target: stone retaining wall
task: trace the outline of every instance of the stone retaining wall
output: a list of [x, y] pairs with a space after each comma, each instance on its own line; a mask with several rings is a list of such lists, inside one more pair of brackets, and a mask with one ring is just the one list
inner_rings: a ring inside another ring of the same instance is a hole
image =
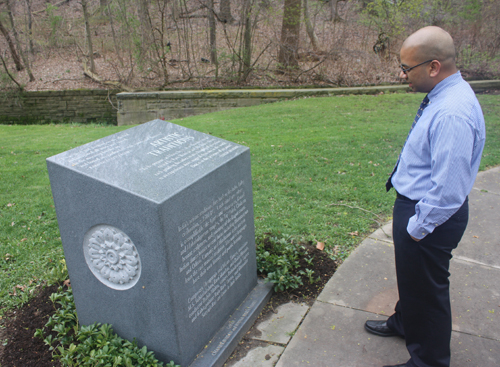
[[[169, 120], [200, 114], [238, 107], [251, 106], [288, 99], [312, 96], [331, 96], [344, 94], [374, 94], [384, 92], [408, 91], [408, 87], [404, 85], [392, 86], [337, 88], [254, 90], [217, 90], [117, 93], [117, 91], [93, 90], [74, 90], [60, 91], [26, 92], [15, 98], [3, 98], [0, 94], [0, 124], [30, 124], [71, 122], [88, 123], [92, 122], [125, 125], [143, 123], [158, 118]], [[474, 81], [469, 83], [476, 92], [493, 89], [500, 89], [500, 80], [492, 81]]]
[[117, 94], [118, 106], [117, 120], [119, 125], [124, 125], [142, 123], [159, 118], [167, 121], [179, 118], [240, 107], [252, 106], [282, 100], [310, 96], [327, 96], [345, 94], [362, 94], [369, 93], [373, 94], [390, 91], [407, 90], [405, 86], [386, 86], [384, 87], [360, 88], [341, 88], [307, 89], [255, 90], [217, 90], [195, 91], [175, 91], [140, 93], [121, 93]]
[[[373, 94], [399, 91], [403, 92], [408, 91], [408, 85], [400, 85], [396, 86], [357, 87], [349, 88], [294, 89], [268, 90], [222, 90], [188, 91], [147, 92], [137, 93], [121, 93], [117, 94], [118, 106], [117, 121], [119, 125], [125, 125], [143, 123], [158, 118], [168, 120], [238, 107], [250, 106], [273, 102], [280, 100], [310, 96], [331, 96], [345, 94]], [[474, 90], [478, 92], [490, 89], [500, 89], [500, 80], [494, 81], [474, 81], [470, 83]]]
[[8, 98], [2, 98], [0, 95], [0, 124], [40, 124], [54, 122], [58, 123], [67, 122], [89, 123], [91, 122], [116, 124], [117, 120], [116, 107], [117, 103], [116, 98], [117, 91], [95, 90], [68, 90], [62, 91], [24, 92], [14, 97]]

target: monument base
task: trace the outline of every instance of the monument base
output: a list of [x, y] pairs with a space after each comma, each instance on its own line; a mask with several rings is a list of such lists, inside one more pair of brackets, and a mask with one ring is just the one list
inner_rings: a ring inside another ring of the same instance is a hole
[[266, 283], [259, 279], [256, 287], [252, 290], [244, 301], [236, 310], [189, 367], [219, 367], [223, 365], [237, 346], [243, 336], [251, 327], [268, 301], [271, 296], [273, 287], [273, 283]]

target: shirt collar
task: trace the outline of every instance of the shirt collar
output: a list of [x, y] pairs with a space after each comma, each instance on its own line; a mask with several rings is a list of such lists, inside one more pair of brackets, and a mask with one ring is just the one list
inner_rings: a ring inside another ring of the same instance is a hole
[[449, 76], [437, 84], [428, 94], [429, 101], [430, 100], [431, 100], [437, 96], [440, 92], [460, 82], [462, 79], [460, 71], [457, 71], [456, 73]]

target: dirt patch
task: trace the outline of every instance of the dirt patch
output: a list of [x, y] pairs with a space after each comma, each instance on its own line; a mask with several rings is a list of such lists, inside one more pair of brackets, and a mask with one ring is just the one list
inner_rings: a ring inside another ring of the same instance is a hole
[[51, 294], [57, 291], [58, 286], [53, 286], [40, 289], [37, 295], [27, 304], [20, 309], [13, 311], [6, 315], [5, 320], [2, 325], [2, 343], [7, 339], [7, 343], [0, 351], [0, 365], [3, 367], [52, 367], [60, 366], [59, 361], [53, 361], [51, 352], [41, 339], [34, 336], [35, 331], [44, 327], [49, 317], [54, 313], [54, 307], [49, 298]]

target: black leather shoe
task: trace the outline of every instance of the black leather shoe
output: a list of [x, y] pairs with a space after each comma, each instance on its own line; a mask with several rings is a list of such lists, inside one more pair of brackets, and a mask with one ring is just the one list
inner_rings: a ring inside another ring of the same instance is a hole
[[399, 364], [397, 365], [387, 365], [382, 367], [405, 367], [408, 365], [404, 364]]
[[372, 320], [368, 320], [365, 324], [365, 329], [369, 332], [376, 335], [385, 337], [398, 336], [402, 336], [388, 327], [386, 321]]

